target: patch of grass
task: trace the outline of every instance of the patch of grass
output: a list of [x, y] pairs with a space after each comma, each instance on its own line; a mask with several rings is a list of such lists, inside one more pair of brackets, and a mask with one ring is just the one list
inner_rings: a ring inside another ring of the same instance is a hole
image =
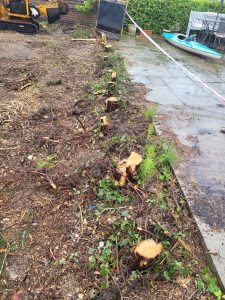
[[106, 83], [103, 81], [97, 81], [93, 83], [92, 86], [92, 90], [94, 95], [97, 95], [102, 94], [106, 92]]
[[[128, 79], [128, 75], [127, 71], [125, 67], [124, 60], [122, 56], [114, 51], [108, 55], [107, 59], [105, 62], [105, 69], [100, 79], [93, 82], [85, 82], [84, 85], [84, 91], [91, 94], [96, 95], [102, 94], [111, 95], [113, 89], [113, 93], [121, 94], [121, 93], [125, 88], [125, 83], [126, 83]], [[116, 72], [117, 74], [115, 85], [114, 87], [110, 86], [111, 80], [111, 74], [108, 69], [110, 69], [109, 68]], [[123, 100], [119, 101], [120, 107], [125, 107], [127, 102]]]
[[72, 32], [72, 37], [76, 39], [88, 39], [92, 37], [92, 31], [88, 28], [75, 27], [74, 30], [73, 34]]
[[47, 80], [47, 84], [46, 82], [47, 86], [54, 86], [61, 85], [62, 84], [62, 80], [60, 79], [53, 79], [48, 81]]
[[106, 68], [110, 68], [117, 73], [116, 90], [117, 92], [121, 92], [124, 88], [125, 84], [129, 77], [125, 66], [124, 59], [120, 54], [116, 52], [113, 52], [109, 54], [107, 59], [105, 63]]
[[46, 157], [42, 159], [37, 161], [37, 168], [40, 169], [49, 169], [54, 167], [56, 163], [55, 159], [56, 161], [56, 159], [54, 155], [50, 155], [46, 156]]
[[129, 137], [126, 135], [114, 135], [111, 137], [103, 143], [103, 149], [108, 150], [112, 148], [117, 146], [121, 146], [125, 144], [129, 141]]
[[155, 134], [155, 130], [154, 125], [155, 124], [151, 123], [148, 128], [147, 133], [147, 141], [152, 138]]
[[49, 45], [49, 49], [50, 48], [56, 53], [59, 49], [60, 47], [58, 43], [54, 41], [50, 41], [48, 45]]
[[166, 211], [168, 210], [168, 206], [165, 195], [162, 191], [159, 191], [156, 195], [156, 196], [147, 200], [146, 203], [148, 203], [149, 207], [151, 207], [153, 205], [159, 205], [162, 209]]

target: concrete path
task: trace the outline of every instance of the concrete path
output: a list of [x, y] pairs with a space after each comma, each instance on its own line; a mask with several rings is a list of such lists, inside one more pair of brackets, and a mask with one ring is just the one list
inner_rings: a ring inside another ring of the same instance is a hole
[[[212, 269], [217, 275], [221, 285], [225, 288], [225, 134], [220, 130], [225, 129], [225, 106], [218, 105], [220, 101], [215, 98], [212, 93], [187, 76], [183, 71], [150, 43], [139, 38], [126, 38], [118, 43], [119, 50], [126, 59], [128, 71], [135, 82], [142, 83], [148, 88], [147, 100], [158, 103], [157, 128], [162, 135], [172, 140], [182, 152], [181, 163], [174, 169], [195, 219], [202, 237], [208, 259]], [[225, 97], [225, 64], [223, 60], [218, 61], [208, 60], [189, 54], [170, 45], [160, 38], [157, 42], [177, 60], [210, 86]]]

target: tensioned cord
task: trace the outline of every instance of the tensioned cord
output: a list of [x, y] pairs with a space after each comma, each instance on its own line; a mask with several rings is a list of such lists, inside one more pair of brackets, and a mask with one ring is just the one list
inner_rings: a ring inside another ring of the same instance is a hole
[[193, 78], [206, 88], [212, 92], [219, 100], [225, 102], [225, 98], [209, 86], [200, 79], [186, 68], [178, 62], [168, 53], [160, 46], [150, 37], [146, 34], [143, 30], [133, 19], [129, 14], [130, 13], [126, 12], [127, 15], [135, 26], [137, 28], [138, 28], [141, 33], [157, 48], [163, 53], [171, 60], [176, 64], [183, 69], [183, 71], [187, 73], [189, 77], [191, 77]]

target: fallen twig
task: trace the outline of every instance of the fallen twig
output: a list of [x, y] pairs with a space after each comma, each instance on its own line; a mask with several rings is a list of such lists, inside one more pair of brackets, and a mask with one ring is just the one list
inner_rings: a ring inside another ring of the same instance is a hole
[[3, 258], [0, 270], [0, 275], [1, 275], [4, 268], [4, 267], [6, 260], [7, 256], [7, 252], [5, 252], [4, 258]]
[[190, 296], [188, 299], [189, 300], [191, 300], [196, 293], [197, 291], [196, 289]]
[[32, 82], [30, 82], [22, 86], [19, 90], [20, 91], [21, 91], [28, 87], [32, 85]]
[[84, 125], [80, 119], [79, 120], [78, 116], [75, 115], [75, 117], [80, 124], [82, 128], [84, 131], [85, 133], [87, 131]]
[[173, 247], [172, 247], [170, 251], [169, 250], [163, 259], [160, 263], [160, 265], [164, 262], [173, 251], [177, 246], [179, 241], [176, 241], [176, 242]]
[[4, 151], [17, 149], [20, 147], [16, 146], [18, 147], [12, 147], [0, 148], [0, 151]]
[[39, 175], [44, 177], [49, 183], [53, 189], [56, 189], [57, 187], [51, 178], [46, 174], [41, 172], [35, 171], [30, 171], [30, 173]]
[[93, 38], [87, 39], [78, 38], [74, 38], [70, 40], [73, 41], [84, 41], [91, 42], [95, 42], [98, 40]]

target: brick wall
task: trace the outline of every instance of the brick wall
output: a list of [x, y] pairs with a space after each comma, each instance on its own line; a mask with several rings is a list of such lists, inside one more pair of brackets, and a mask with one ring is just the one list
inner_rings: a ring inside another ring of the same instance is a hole
[[[74, 24], [87, 25], [94, 26], [96, 25], [97, 11], [98, 10], [97, 5], [94, 9], [93, 12], [87, 13], [78, 12], [75, 8], [76, 3], [77, 4], [81, 4], [85, 1], [83, 0], [65, 0], [66, 2], [69, 6], [69, 14], [67, 15], [61, 15], [61, 19], [57, 22], [62, 23], [68, 25], [76, 25]], [[45, 3], [48, 1], [46, 0], [31, 0], [32, 5], [38, 4], [41, 3]]]
[[66, 0], [66, 2], [69, 6], [69, 8], [70, 10], [68, 15], [61, 16], [61, 18], [60, 22], [64, 24], [73, 25], [77, 24], [84, 25], [88, 25], [92, 26], [96, 25], [97, 10], [97, 6], [93, 11], [94, 12], [86, 13], [78, 12], [75, 7], [76, 4], [81, 4], [85, 1], [83, 0]]

